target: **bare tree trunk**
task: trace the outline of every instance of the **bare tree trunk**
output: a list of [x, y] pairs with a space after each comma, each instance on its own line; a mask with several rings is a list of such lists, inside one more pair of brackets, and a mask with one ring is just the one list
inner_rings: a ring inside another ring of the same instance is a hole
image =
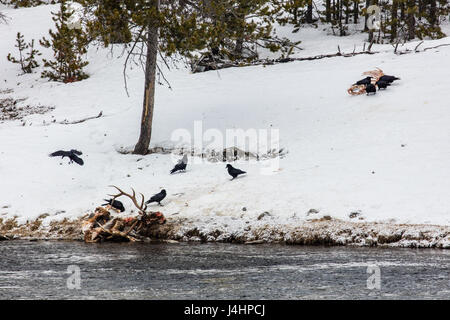
[[[236, 39], [236, 41], [234, 50], [234, 54], [237, 59], [242, 58], [244, 46], [244, 39], [243, 35]], [[239, 24], [242, 20], [242, 24], [244, 24], [245, 18], [245, 14], [242, 12], [246, 12], [247, 6], [245, 2], [244, 2], [239, 5], [239, 6], [235, 13], [235, 18], [239, 20]], [[245, 31], [240, 28], [239, 32], [240, 31]]]
[[391, 9], [391, 20], [392, 18], [391, 25], [391, 42], [394, 42], [397, 37], [398, 11], [398, 0], [393, 0], [392, 6]]
[[326, 0], [326, 22], [331, 22], [331, 0]]
[[354, 5], [353, 10], [353, 20], [354, 24], [356, 24], [358, 23], [359, 15], [359, 0], [354, 0], [353, 7]]
[[333, 0], [333, 5], [332, 3], [333, 11], [333, 19], [336, 20], [338, 19], [338, 13], [337, 6], [338, 8], [338, 3], [335, 2], [340, 0]]
[[299, 8], [295, 7], [293, 9], [292, 15], [293, 13], [293, 17], [294, 23], [296, 26], [298, 22], [298, 9]]
[[[364, 31], [368, 31], [368, 18], [369, 16], [367, 12], [366, 11], [365, 18], [364, 27]], [[367, 10], [370, 5], [370, 0], [366, 0], [365, 3], [365, 9]]]
[[413, 40], [415, 37], [415, 29], [416, 23], [415, 14], [413, 10], [413, 8], [415, 5], [415, 0], [409, 0], [407, 4], [410, 11], [408, 14], [407, 20], [408, 30], [408, 40]]
[[349, 22], [350, 12], [350, 8], [349, 1], [347, 1], [349, 0], [345, 1], [345, 24], [348, 24]]
[[425, 10], [427, 4], [427, 0], [418, 0], [418, 12], [419, 10], [418, 20], [420, 21], [422, 20], [422, 16]]
[[312, 0], [309, 0], [307, 5], [306, 18], [306, 23], [310, 23], [314, 22], [312, 20], [312, 13], [313, 9]]
[[400, 19], [402, 22], [405, 21], [405, 4], [402, 0], [400, 3]]
[[[134, 149], [133, 154], [147, 154], [151, 138], [154, 107], [155, 85], [157, 63], [158, 41], [158, 26], [152, 23], [151, 22], [148, 28], [146, 44], [147, 46], [147, 50], [145, 72], [145, 86], [143, 104], [143, 108], [141, 124], [140, 137]], [[156, 8], [159, 12], [159, 1], [155, 1]]]
[[236, 40], [236, 42], [234, 52], [234, 53], [237, 58], [241, 58], [243, 53], [243, 49], [244, 39], [241, 37]]
[[430, 15], [429, 13], [430, 19], [430, 23], [434, 28], [437, 24], [438, 26], [437, 15], [437, 5], [436, 0], [430, 0]]
[[345, 31], [342, 23], [343, 15], [343, 0], [339, 0], [338, 3], [338, 11], [339, 9], [338, 18], [338, 22], [340, 34], [340, 36], [345, 36]]
[[[369, 29], [368, 42], [372, 43], [374, 39], [374, 29]], [[368, 0], [367, 2], [366, 0], [366, 5], [368, 2], [367, 9], [370, 5], [374, 5], [375, 3], [375, 1], [373, 0]]]

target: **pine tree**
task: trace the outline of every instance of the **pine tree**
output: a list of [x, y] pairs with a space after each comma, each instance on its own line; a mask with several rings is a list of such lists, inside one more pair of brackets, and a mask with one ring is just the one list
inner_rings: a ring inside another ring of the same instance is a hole
[[299, 29], [302, 23], [312, 23], [312, 0], [310, 5], [308, 4], [310, 0], [290, 0], [288, 1], [281, 1], [280, 10], [280, 16], [277, 20], [281, 25], [290, 24], [294, 26], [293, 32], [298, 32]]
[[87, 19], [86, 23], [87, 27], [87, 32], [92, 39], [100, 38], [105, 47], [111, 44], [128, 43], [132, 41], [132, 35], [129, 26], [129, 19], [127, 7], [129, 7], [132, 2], [128, 0], [78, 0], [86, 9], [86, 13], [89, 13], [89, 16], [95, 16], [97, 19]]
[[[279, 7], [274, 6], [270, 7], [268, 0], [209, 0], [204, 3], [202, 8], [199, 12], [203, 19], [211, 20], [211, 28], [217, 32], [208, 41], [208, 46], [218, 51], [225, 56], [232, 60], [251, 60], [257, 58], [256, 47], [263, 47], [273, 51], [281, 50], [283, 41], [272, 37], [272, 24], [275, 15]], [[252, 19], [248, 19], [251, 15]]]
[[[33, 69], [39, 66], [38, 62], [36, 60], [36, 56], [41, 55], [38, 50], [34, 48], [34, 38], [30, 43], [26, 43], [22, 34], [19, 31], [17, 34], [15, 47], [18, 48], [19, 54], [19, 58], [16, 58], [11, 55], [11, 53], [8, 54], [7, 59], [9, 62], [20, 64], [21, 68], [24, 73], [32, 73]], [[26, 53], [27, 48], [30, 50]]]
[[55, 31], [49, 30], [51, 40], [47, 40], [45, 37], [39, 42], [42, 46], [53, 49], [54, 60], [49, 60], [43, 59], [45, 67], [50, 69], [43, 72], [41, 77], [54, 81], [61, 81], [65, 83], [79, 81], [89, 77], [82, 69], [89, 63], [82, 59], [82, 55], [87, 53], [88, 38], [81, 28], [72, 27], [68, 24], [74, 12], [68, 8], [66, 1], [62, 1], [60, 7], [60, 12], [53, 13], [53, 18], [56, 27]]

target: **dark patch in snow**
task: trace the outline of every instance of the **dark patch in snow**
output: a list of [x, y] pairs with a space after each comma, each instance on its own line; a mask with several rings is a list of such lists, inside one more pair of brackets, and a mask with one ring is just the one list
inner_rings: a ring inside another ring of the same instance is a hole
[[271, 216], [271, 215], [270, 213], [266, 211], [267, 212], [264, 212], [258, 216], [257, 220], [259, 221], [260, 220], [267, 216]]
[[351, 212], [349, 215], [349, 218], [353, 219], [354, 218], [359, 217], [361, 215], [361, 211], [353, 211], [355, 212]]
[[[24, 98], [20, 99], [16, 99], [8, 97], [9, 98], [0, 98], [0, 122], [12, 120], [21, 120], [25, 117], [34, 114], [44, 114], [54, 109], [54, 107], [45, 106], [39, 105], [35, 106], [29, 105], [21, 105], [19, 104], [27, 99]], [[25, 125], [25, 121], [23, 121], [22, 124]]]

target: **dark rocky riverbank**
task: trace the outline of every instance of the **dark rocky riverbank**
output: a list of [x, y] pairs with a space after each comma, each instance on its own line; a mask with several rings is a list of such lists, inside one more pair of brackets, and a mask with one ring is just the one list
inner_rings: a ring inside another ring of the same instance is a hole
[[[261, 223], [252, 226], [238, 227], [232, 229], [225, 224], [206, 228], [202, 221], [193, 221], [183, 218], [169, 218], [166, 224], [154, 228], [150, 236], [152, 240], [191, 242], [218, 242], [256, 244], [265, 243], [279, 243], [305, 245], [341, 245], [422, 248], [439, 248], [446, 249], [450, 248], [450, 226], [396, 224], [361, 222], [349, 222], [333, 219], [322, 219], [294, 224], [277, 224]], [[40, 219], [24, 224], [19, 224], [14, 220], [0, 221], [0, 239], [7, 240], [83, 240], [82, 223], [82, 218], [75, 220], [52, 221], [45, 226]]]

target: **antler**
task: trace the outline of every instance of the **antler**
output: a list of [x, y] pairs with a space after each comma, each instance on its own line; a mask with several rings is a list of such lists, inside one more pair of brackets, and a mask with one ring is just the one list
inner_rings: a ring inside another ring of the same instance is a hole
[[360, 95], [366, 93], [366, 90], [364, 85], [353, 85], [347, 90], [350, 95]]
[[368, 71], [363, 73], [363, 75], [366, 75], [370, 76], [376, 80], [375, 82], [378, 81], [379, 78], [384, 75], [383, 71], [381, 69], [377, 67], [376, 70]]
[[114, 198], [112, 199], [114, 200], [121, 196], [125, 196], [131, 199], [134, 204], [136, 207], [140, 212], [140, 213], [145, 214], [146, 212], [147, 207], [145, 204], [145, 199], [143, 194], [141, 192], [140, 194], [142, 199], [140, 205], [138, 202], [136, 198], [136, 193], [134, 189], [132, 187], [132, 195], [129, 194], [125, 192], [116, 186], [112, 185], [109, 187], [113, 187], [116, 188], [119, 192], [119, 194], [115, 195], [108, 195]]

